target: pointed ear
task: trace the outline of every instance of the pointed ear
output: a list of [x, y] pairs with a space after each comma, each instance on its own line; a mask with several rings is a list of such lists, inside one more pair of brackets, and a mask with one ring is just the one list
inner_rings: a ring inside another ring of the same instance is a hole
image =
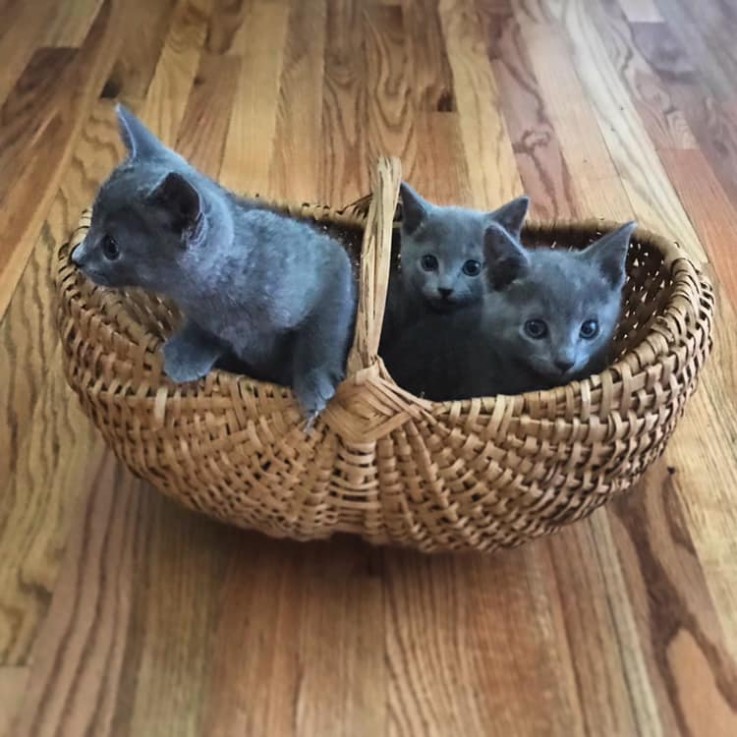
[[624, 283], [626, 275], [626, 258], [631, 236], [637, 225], [635, 222], [630, 222], [604, 235], [581, 252], [582, 257], [597, 264], [603, 275], [612, 287], [621, 287]]
[[529, 265], [529, 257], [523, 246], [515, 239], [511, 237], [507, 230], [496, 224], [491, 224], [484, 233], [484, 249], [488, 276], [490, 287], [494, 290], [502, 289], [517, 279], [525, 273]]
[[416, 192], [405, 182], [401, 182], [400, 191], [402, 202], [402, 226], [407, 233], [411, 233], [415, 232], [426, 218], [431, 205]]
[[121, 104], [115, 106], [121, 137], [128, 151], [131, 158], [152, 157], [166, 150], [164, 144], [150, 131], [144, 125], [135, 115]]
[[528, 211], [530, 201], [528, 196], [521, 196], [502, 206], [496, 210], [489, 213], [489, 217], [508, 231], [513, 238], [518, 240], [520, 236], [523, 224]]
[[202, 205], [200, 195], [193, 185], [182, 175], [176, 172], [169, 172], [157, 186], [150, 195], [149, 199], [152, 203], [166, 211], [169, 215], [174, 229], [179, 232], [192, 231], [199, 222], [202, 212]]

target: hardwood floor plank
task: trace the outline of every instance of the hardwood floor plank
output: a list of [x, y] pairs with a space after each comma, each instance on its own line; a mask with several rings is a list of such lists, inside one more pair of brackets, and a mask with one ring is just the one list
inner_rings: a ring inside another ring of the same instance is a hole
[[417, 157], [416, 142], [412, 122], [415, 117], [411, 88], [411, 75], [406, 50], [406, 33], [401, 9], [397, 7], [378, 7], [364, 10], [362, 19], [365, 23], [366, 49], [366, 81], [369, 97], [375, 101], [368, 109], [366, 125], [368, 129], [368, 161], [363, 165], [365, 169], [381, 155], [394, 155], [405, 161], [412, 161]]
[[75, 0], [74, 3], [56, 3], [51, 12], [46, 15], [46, 19], [44, 33], [41, 39], [41, 45], [53, 47], [77, 47], [82, 44], [97, 13], [102, 0]]
[[121, 34], [123, 39], [120, 50], [106, 86], [110, 97], [120, 96], [127, 102], [139, 101], [145, 98], [154, 75], [168, 29], [172, 21], [172, 15], [177, 5], [177, 0], [158, 0], [154, 2], [147, 0], [126, 0], [126, 11], [122, 23]]
[[[415, 159], [410, 159], [404, 167], [404, 177], [408, 180], [429, 200], [441, 204], [456, 204], [469, 207], [473, 206], [473, 198], [469, 181], [469, 170], [464, 157], [464, 150], [459, 117], [458, 113], [438, 112], [418, 113], [415, 128], [418, 155]], [[422, 156], [421, 151], [432, 151], [432, 156]]]
[[627, 92], [605, 50], [589, 12], [578, 0], [571, 0], [560, 14], [560, 21], [564, 27], [574, 55], [576, 71], [590, 100], [600, 129], [632, 206], [632, 210], [641, 225], [677, 240], [694, 259], [704, 263], [706, 257], [690, 222], [667, 176]]
[[[648, 61], [640, 52], [637, 46], [635, 34], [617, 5], [609, 0], [594, 0], [587, 8], [587, 12], [595, 25], [612, 62], [625, 82], [648, 135], [656, 149], [695, 149], [698, 145], [683, 112], [675, 103], [667, 87], [661, 80], [656, 70], [652, 69]], [[678, 72], [686, 75], [692, 72], [682, 67]]]
[[29, 672], [28, 667], [0, 667], [0, 737], [12, 737], [9, 731], [19, 709], [22, 695], [26, 688]]
[[[640, 643], [658, 701], [658, 712], [666, 735], [714, 734], [727, 735], [737, 730], [737, 663], [729, 656], [711, 597], [686, 522], [677, 488], [678, 467], [669, 471], [667, 464], [661, 462], [654, 467], [643, 485], [614, 503], [609, 515], [628, 587], [627, 598], [635, 606], [640, 634]], [[698, 687], [694, 688], [694, 672], [699, 674]]]
[[207, 32], [207, 25], [214, 0], [180, 0], [173, 14], [163, 47], [140, 116], [167, 145], [174, 145], [177, 141], [179, 130], [198, 68]]
[[52, 265], [57, 247], [67, 239], [84, 207], [90, 203], [98, 184], [120, 157], [120, 145], [111, 105], [98, 103], [82, 131], [63, 184], [53, 202], [44, 227], [0, 329], [7, 351], [0, 356], [3, 408], [16, 430], [0, 437], [4, 454], [0, 466], [3, 493], [0, 499], [0, 662], [12, 664], [24, 663], [39, 623], [45, 614], [58, 571], [60, 554], [65, 546], [74, 505], [88, 489], [88, 465], [98, 459], [103, 445], [66, 385], [61, 366], [53, 309]]
[[222, 602], [221, 594], [226, 574], [227, 555], [239, 533], [179, 507], [146, 484], [140, 483], [136, 488], [138, 512], [135, 523], [137, 540], [142, 542], [136, 553], [134, 587], [131, 596], [128, 633], [111, 733], [115, 737], [131, 737], [142, 734], [152, 737], [196, 737], [204, 733], [211, 669]]
[[295, 696], [296, 722], [295, 734], [301, 736], [350, 734], [359, 737], [388, 734], [387, 695], [389, 676], [384, 647], [384, 592], [382, 578], [382, 552], [359, 541], [343, 539], [328, 545], [313, 546], [300, 556], [294, 582], [301, 586], [300, 627], [298, 633], [298, 663], [309, 664], [301, 670]]
[[[573, 217], [577, 212], [571, 178], [554, 128], [548, 112], [518, 24], [509, 6], [505, 13], [483, 13], [488, 52], [500, 93], [500, 104], [511, 139], [524, 190], [532, 199], [531, 216], [548, 219]], [[483, 9], [485, 5], [482, 1], [478, 6]]]
[[448, 57], [448, 51], [440, 18], [438, 3], [431, 0], [402, 0], [401, 5], [403, 24], [407, 32], [406, 41], [408, 54], [413, 61], [411, 73], [411, 88], [415, 108], [419, 113], [442, 112], [451, 112], [456, 110], [453, 75]]
[[78, 522], [71, 532], [58, 583], [55, 588], [48, 616], [34, 646], [32, 665], [21, 712], [12, 733], [16, 737], [42, 737], [64, 734], [93, 734], [103, 737], [110, 736], [128, 630], [137, 547], [142, 543], [135, 533], [140, 484], [108, 454], [96, 476], [93, 486], [94, 491], [78, 513]]
[[323, 199], [319, 184], [322, 179], [319, 143], [322, 139], [323, 74], [325, 49], [327, 8], [325, 0], [315, 0], [308, 4], [294, 0], [291, 5], [279, 91], [274, 142], [270, 172], [269, 190], [282, 199], [297, 202], [318, 202]]
[[236, 191], [274, 196], [269, 187], [269, 171], [274, 148], [278, 99], [289, 13], [289, 5], [255, 2], [249, 4], [245, 18], [234, 41], [233, 50], [242, 60], [240, 72], [237, 78], [234, 105], [230, 117], [220, 176], [220, 180], [223, 185]]
[[499, 110], [499, 91], [488, 59], [479, 17], [474, 6], [468, 6], [457, 0], [441, 0], [438, 8], [448, 56], [452, 70], [456, 104], [459, 116], [474, 205], [480, 208], [496, 207], [522, 193], [522, 186], [514, 161], [514, 154], [508, 131]]
[[5, 101], [39, 46], [38, 39], [42, 34], [46, 23], [47, 14], [53, 12], [54, 0], [32, 3], [22, 0], [8, 0], [0, 10], [4, 24], [0, 31], [0, 58], [3, 62], [0, 68], [0, 106]]
[[663, 18], [655, 0], [615, 0], [621, 8], [628, 21], [633, 22], [643, 22], [647, 23], [654, 22], [662, 22]]
[[[374, 42], [370, 37], [363, 3], [352, 0], [338, 0], [330, 3], [326, 28], [321, 119], [323, 147], [320, 154], [322, 175], [321, 200], [334, 206], [340, 206], [367, 194], [370, 186], [370, 174], [375, 164], [373, 159], [377, 151], [369, 151], [372, 122], [369, 116], [370, 101], [373, 87], [368, 78], [369, 63], [374, 70], [379, 64], [386, 65], [390, 72], [396, 70], [388, 66], [389, 62], [368, 57], [369, 45]], [[396, 91], [392, 88], [392, 110], [397, 103]]]
[[389, 698], [391, 736], [464, 734], [474, 737], [498, 735], [584, 735], [575, 685], [569, 678], [567, 643], [556, 636], [554, 601], [547, 596], [552, 573], [544, 546], [533, 546], [527, 551], [508, 552], [493, 559], [425, 555], [395, 552], [386, 557], [388, 659], [391, 676]]
[[571, 651], [571, 660], [587, 734], [606, 734], [617, 735], [646, 734], [655, 736], [663, 734], [652, 689], [640, 650], [634, 612], [628, 599], [621, 568], [611, 536], [608, 520], [604, 512], [596, 512], [590, 520], [574, 525], [549, 540], [548, 544], [554, 569], [564, 628]]
[[237, 53], [237, 48], [236, 40], [243, 26], [249, 4], [244, 0], [215, 0], [211, 18], [209, 23], [205, 49], [209, 54], [217, 55]]
[[671, 32], [665, 23], [655, 24], [633, 24], [633, 37], [639, 50], [667, 87], [674, 102], [683, 112], [702, 152], [719, 180], [733, 207], [737, 207], [737, 114], [726, 105], [714, 98], [700, 72], [695, 68], [688, 51]]
[[42, 50], [37, 53], [36, 62], [16, 86], [15, 91], [0, 109], [0, 168], [5, 176], [0, 182], [0, 200], [4, 201], [0, 213], [0, 320], [4, 314], [10, 297], [24, 268], [44, 218], [53, 198], [90, 104], [100, 89], [117, 50], [116, 8], [110, 0], [105, 0], [82, 46], [76, 51], [65, 49]]
[[709, 164], [700, 150], [665, 150], [660, 152], [660, 157], [667, 172], [687, 211], [722, 285], [725, 297], [731, 301], [733, 309], [737, 307], [737, 260], [734, 256], [733, 244], [737, 242], [737, 210], [727, 197]]
[[732, 40], [737, 29], [737, 17], [729, 4], [708, 0], [695, 4], [685, 0], [655, 0], [663, 18], [675, 36], [686, 49], [698, 68], [702, 71], [707, 87], [719, 101], [726, 102], [734, 98], [734, 81], [737, 76], [737, 54], [734, 53]]
[[735, 337], [737, 333], [737, 314], [727, 298], [720, 298], [716, 306], [718, 318], [715, 325], [714, 348], [709, 364], [705, 369], [700, 387], [689, 403], [686, 416], [669, 446], [666, 456], [670, 465], [677, 471], [674, 481], [687, 518], [690, 531], [726, 636], [726, 645], [733, 658], [737, 660], [737, 569], [734, 564], [737, 559], [737, 541], [731, 532], [737, 523], [737, 514], [733, 501], [734, 481], [737, 476], [737, 454], [733, 440], [737, 435], [737, 352]]
[[533, 72], [539, 81], [542, 99], [558, 138], [564, 162], [570, 172], [571, 190], [579, 215], [585, 218], [598, 216], [623, 221], [632, 218], [632, 207], [602, 136], [593, 111], [571, 60], [569, 50], [560, 33], [549, 21], [540, 22], [526, 10], [515, 12], [524, 44], [531, 61]]
[[206, 52], [202, 55], [179, 130], [175, 149], [201, 171], [210, 176], [217, 178], [221, 169], [230, 119], [230, 112], [233, 106], [237, 79], [241, 68], [240, 59], [236, 57], [214, 55]]

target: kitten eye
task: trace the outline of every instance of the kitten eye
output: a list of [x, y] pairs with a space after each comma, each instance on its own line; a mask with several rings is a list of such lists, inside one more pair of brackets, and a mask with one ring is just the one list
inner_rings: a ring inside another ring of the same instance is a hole
[[469, 276], [474, 277], [479, 275], [481, 271], [481, 265], [478, 261], [470, 259], [466, 261], [463, 265], [462, 269], [463, 273]]
[[599, 322], [595, 319], [586, 320], [581, 326], [580, 331], [581, 337], [585, 339], [592, 339], [598, 334], [599, 330]]
[[530, 337], [536, 340], [542, 339], [547, 335], [548, 331], [546, 323], [540, 319], [530, 319], [524, 325], [525, 333]]
[[431, 254], [425, 254], [421, 260], [421, 264], [422, 268], [426, 271], [433, 271], [437, 270], [438, 266], [438, 261], [436, 257]]
[[105, 235], [102, 240], [101, 245], [103, 255], [109, 260], [116, 260], [120, 254], [120, 250], [118, 245], [114, 238], [109, 235]]

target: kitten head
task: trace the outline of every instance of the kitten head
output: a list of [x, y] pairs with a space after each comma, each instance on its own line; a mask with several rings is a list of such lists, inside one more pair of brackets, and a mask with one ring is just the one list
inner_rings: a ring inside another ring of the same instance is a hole
[[71, 259], [95, 283], [105, 286], [138, 286], [165, 293], [180, 279], [183, 256], [192, 246], [202, 240], [206, 227], [203, 198], [198, 188], [198, 176], [183, 159], [165, 146], [131, 113], [118, 105], [117, 112], [121, 134], [129, 155], [101, 187], [94, 203], [91, 224], [84, 241], [75, 249]]
[[492, 212], [484, 213], [457, 207], [442, 207], [433, 205], [422, 198], [406, 183], [401, 184], [403, 215], [401, 237], [401, 269], [403, 283], [410, 293], [420, 296], [429, 307], [437, 311], [445, 311], [480, 300], [486, 290], [484, 275], [486, 270], [484, 248], [484, 232], [489, 225], [496, 223], [518, 239], [529, 204], [528, 197], [521, 197]]
[[544, 248], [527, 250], [499, 228], [489, 228], [485, 242], [490, 268], [490, 292], [487, 297], [485, 315], [492, 327], [491, 332], [499, 340], [500, 348], [514, 362], [540, 377], [541, 382], [551, 386], [563, 384], [591, 373], [606, 356], [619, 318], [622, 288], [626, 279], [625, 266], [630, 238], [636, 223], [629, 223], [601, 237], [582, 251], [570, 251]]

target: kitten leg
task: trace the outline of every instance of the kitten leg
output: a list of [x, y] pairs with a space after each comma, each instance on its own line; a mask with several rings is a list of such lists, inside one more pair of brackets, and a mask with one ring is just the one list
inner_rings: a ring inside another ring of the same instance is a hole
[[316, 418], [334, 395], [338, 384], [345, 378], [345, 363], [355, 317], [355, 292], [350, 271], [346, 270], [342, 283], [335, 284], [332, 290], [319, 301], [314, 312], [296, 336], [294, 354], [292, 387], [307, 417], [307, 430], [311, 428]]
[[217, 339], [203, 330], [191, 320], [187, 320], [180, 331], [167, 340], [163, 348], [165, 373], [173, 380], [179, 383], [198, 380], [207, 374], [211, 370], [218, 359], [226, 353], [226, 347]]

